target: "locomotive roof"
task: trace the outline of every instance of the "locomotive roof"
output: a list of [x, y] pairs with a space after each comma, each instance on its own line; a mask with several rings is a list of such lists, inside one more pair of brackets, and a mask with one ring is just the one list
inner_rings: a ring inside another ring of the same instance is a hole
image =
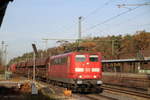
[[123, 59], [109, 60], [102, 60], [102, 63], [118, 63], [131, 62], [149, 62], [150, 60], [150, 58], [144, 58], [143, 60], [137, 59]]
[[66, 53], [57, 55], [50, 57], [52, 59], [62, 57], [67, 56], [73, 54], [89, 54], [87, 53], [92, 54], [101, 54], [98, 52], [94, 53], [96, 52], [68, 52], [70, 53]]

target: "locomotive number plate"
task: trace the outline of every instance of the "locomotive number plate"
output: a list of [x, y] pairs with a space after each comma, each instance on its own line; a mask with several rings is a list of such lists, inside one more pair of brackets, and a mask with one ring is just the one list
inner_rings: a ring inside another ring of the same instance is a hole
[[90, 72], [90, 68], [85, 68], [85, 72]]

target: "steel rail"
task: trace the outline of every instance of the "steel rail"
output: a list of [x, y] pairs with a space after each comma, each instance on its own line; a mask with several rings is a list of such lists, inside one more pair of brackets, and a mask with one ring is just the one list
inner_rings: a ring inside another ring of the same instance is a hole
[[149, 94], [138, 91], [132, 90], [128, 88], [129, 89], [125, 88], [127, 89], [121, 87], [117, 87], [105, 85], [104, 85], [101, 87], [105, 89], [103, 90], [109, 90], [110, 91], [122, 93], [132, 95], [139, 97], [148, 98], [149, 100], [150, 96]]
[[92, 100], [119, 100], [117, 99], [112, 97], [106, 96], [99, 94], [89, 94], [85, 95], [84, 93], [84, 95], [80, 94], [77, 94], [77, 95], [85, 97]]

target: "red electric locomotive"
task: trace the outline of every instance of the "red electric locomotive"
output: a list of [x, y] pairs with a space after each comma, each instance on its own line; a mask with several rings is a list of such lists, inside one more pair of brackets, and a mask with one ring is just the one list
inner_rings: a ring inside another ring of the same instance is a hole
[[102, 69], [101, 58], [101, 54], [99, 53], [86, 53], [74, 52], [70, 52], [72, 53], [68, 53], [55, 56], [50, 57], [50, 64], [48, 68], [48, 79], [52, 81], [56, 81], [62, 84], [68, 88], [75, 90], [80, 89], [78, 90], [90, 89], [94, 88], [100, 89], [100, 85], [102, 84], [101, 78], [102, 80]]
[[[87, 91], [95, 89], [101, 90], [102, 80], [102, 71], [101, 54], [99, 53], [89, 53], [73, 52], [69, 52], [71, 53], [67, 53], [49, 57], [40, 59], [36, 59], [36, 77], [47, 80], [51, 83], [63, 86], [67, 88], [71, 89], [75, 91]], [[28, 76], [32, 76], [33, 65], [33, 61], [31, 58], [31, 60], [24, 62], [18, 63], [16, 66], [16, 72]]]

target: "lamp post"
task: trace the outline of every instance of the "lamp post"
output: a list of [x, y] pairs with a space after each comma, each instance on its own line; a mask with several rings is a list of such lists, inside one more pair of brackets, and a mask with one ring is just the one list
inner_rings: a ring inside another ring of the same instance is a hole
[[81, 25], [82, 19], [81, 15], [78, 19], [79, 19], [79, 23], [78, 32], [78, 38], [80, 41], [81, 37], [82, 27]]
[[38, 91], [36, 87], [35, 80], [35, 74], [36, 68], [35, 70], [36, 64], [36, 54], [38, 57], [38, 54], [36, 46], [33, 42], [32, 45], [32, 47], [34, 52], [33, 53], [33, 82], [31, 88], [32, 86], [32, 94], [38, 94]]
[[35, 80], [35, 66], [36, 62], [35, 59], [36, 61], [35, 56], [35, 51], [33, 54], [33, 83]]
[[4, 60], [5, 72], [5, 79], [7, 79], [7, 49], [8, 45], [5, 45], [4, 56], [5, 56]]

